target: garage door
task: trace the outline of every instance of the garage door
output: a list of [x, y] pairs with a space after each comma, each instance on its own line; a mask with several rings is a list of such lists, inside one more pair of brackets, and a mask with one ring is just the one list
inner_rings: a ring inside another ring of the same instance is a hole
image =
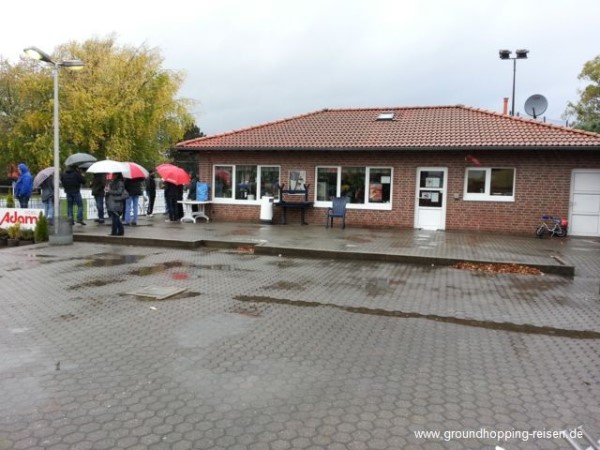
[[572, 172], [569, 234], [579, 236], [600, 236], [600, 170], [593, 170], [577, 169]]

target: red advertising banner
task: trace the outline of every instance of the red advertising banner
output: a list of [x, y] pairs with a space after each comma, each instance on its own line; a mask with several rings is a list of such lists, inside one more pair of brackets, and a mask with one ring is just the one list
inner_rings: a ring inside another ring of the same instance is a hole
[[6, 228], [20, 222], [21, 228], [28, 229], [34, 229], [40, 213], [44, 213], [42, 209], [32, 209], [10, 208], [0, 208], [0, 228]]

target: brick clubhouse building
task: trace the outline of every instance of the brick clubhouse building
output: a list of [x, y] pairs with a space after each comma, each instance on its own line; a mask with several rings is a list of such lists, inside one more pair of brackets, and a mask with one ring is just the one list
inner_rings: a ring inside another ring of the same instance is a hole
[[[197, 155], [199, 180], [210, 184], [211, 202], [211, 217], [217, 220], [258, 222], [262, 196], [279, 197], [278, 184], [283, 183], [286, 189], [302, 190], [308, 184], [308, 199], [313, 204], [305, 211], [306, 221], [325, 226], [326, 209], [331, 205], [331, 197], [344, 196], [348, 198], [346, 226], [414, 228], [436, 230], [495, 231], [506, 233], [532, 234], [544, 213], [570, 219], [570, 235], [600, 236], [600, 134], [593, 133], [459, 105], [454, 106], [344, 109], [323, 110], [231, 132], [180, 142], [175, 146], [178, 152], [191, 152]], [[282, 212], [275, 208], [275, 224]]]

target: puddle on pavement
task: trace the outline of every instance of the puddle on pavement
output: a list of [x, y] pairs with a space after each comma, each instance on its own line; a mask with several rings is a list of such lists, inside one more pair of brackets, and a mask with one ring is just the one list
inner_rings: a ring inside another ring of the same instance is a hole
[[120, 265], [137, 263], [140, 260], [146, 256], [144, 255], [126, 255], [105, 253], [103, 254], [101, 253], [85, 259], [88, 260], [81, 265], [84, 267], [107, 267]]
[[196, 297], [201, 295], [201, 293], [200, 292], [190, 291], [186, 291], [165, 300], [169, 300], [182, 299]]
[[69, 313], [68, 314], [64, 314], [59, 316], [60, 319], [67, 321], [76, 320], [78, 317], [76, 315]]
[[388, 310], [325, 304], [317, 302], [276, 298], [264, 296], [247, 296], [242, 295], [233, 297], [234, 300], [251, 303], [259, 303], [285, 305], [301, 307], [326, 307], [333, 308], [347, 312], [358, 314], [386, 317], [422, 319], [471, 327], [528, 334], [571, 338], [576, 339], [600, 339], [600, 332], [584, 330], [571, 330], [525, 324], [518, 324], [503, 322], [496, 322], [473, 319], [468, 319], [411, 312], [393, 311]]
[[517, 278], [509, 280], [515, 290], [520, 294], [535, 292], [546, 291], [571, 285], [574, 281], [571, 279], [567, 279], [563, 277], [554, 277], [546, 276], [543, 278], [527, 279]]
[[82, 283], [74, 285], [68, 287], [67, 290], [76, 290], [81, 288], [94, 287], [100, 287], [112, 284], [119, 283], [125, 281], [122, 279], [117, 279], [114, 278], [110, 279], [100, 279], [92, 280]]
[[206, 264], [202, 265], [197, 265], [196, 267], [200, 269], [210, 270], [223, 271], [231, 271], [235, 270], [231, 265], [227, 264]]
[[[245, 271], [249, 272], [253, 270], [237, 268], [228, 264], [204, 264], [200, 265], [190, 264], [179, 260], [175, 260], [136, 268], [128, 272], [129, 275], [143, 276], [147, 276], [161, 273], [174, 268], [192, 268], [209, 270], [228, 271]], [[100, 254], [90, 258], [85, 258], [86, 262], [81, 265], [85, 267], [105, 267], [136, 263], [147, 255], [129, 255], [107, 254]], [[182, 279], [189, 275], [182, 272], [173, 273], [174, 278], [178, 279]], [[100, 281], [93, 281], [88, 285], [95, 286], [99, 286]], [[82, 284], [81, 288], [87, 284]]]
[[131, 275], [142, 276], [146, 276], [160, 273], [173, 268], [179, 268], [187, 265], [181, 261], [170, 261], [150, 266], [146, 266], [134, 269], [127, 273]]
[[391, 286], [388, 278], [377, 277], [368, 280], [365, 289], [368, 296], [372, 297], [386, 294], [392, 291], [392, 287]]
[[286, 268], [295, 267], [299, 266], [299, 264], [296, 260], [284, 258], [278, 258], [277, 260], [269, 261], [268, 263], [269, 265], [273, 265], [279, 268]]
[[[183, 268], [203, 270], [211, 270], [229, 272], [235, 271], [244, 272], [252, 272], [252, 269], [244, 269], [233, 266], [229, 264], [191, 264], [180, 261], [171, 261], [163, 263], [157, 264], [151, 266], [146, 266], [129, 271], [129, 275], [146, 276], [161, 273], [168, 270], [176, 268]], [[173, 277], [177, 279], [183, 279], [190, 275], [185, 272], [174, 272]]]
[[358, 236], [350, 236], [352, 237], [348, 237], [344, 238], [345, 240], [356, 243], [368, 243], [372, 242], [372, 239], [370, 239]]
[[241, 306], [236, 306], [232, 307], [229, 311], [231, 313], [238, 314], [251, 317], [260, 317], [261, 315], [260, 311], [259, 310], [255, 305], [243, 306], [239, 305]]
[[[195, 297], [201, 296], [201, 292], [192, 291], [185, 291], [165, 298], [156, 298], [146, 297], [140, 296], [136, 297], [137, 300], [143, 302], [158, 302], [162, 303], [173, 300], [177, 300]], [[130, 293], [122, 293], [118, 296], [125, 297], [130, 297], [133, 295]]]

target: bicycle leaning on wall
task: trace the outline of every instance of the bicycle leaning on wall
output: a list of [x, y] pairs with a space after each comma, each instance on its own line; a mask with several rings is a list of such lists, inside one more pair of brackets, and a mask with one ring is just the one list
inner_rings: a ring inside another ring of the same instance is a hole
[[538, 238], [542, 238], [548, 233], [551, 237], [556, 236], [560, 237], [564, 237], [567, 235], [568, 225], [568, 220], [553, 216], [549, 215], [542, 215], [542, 222], [538, 226], [536, 230], [536, 235]]

